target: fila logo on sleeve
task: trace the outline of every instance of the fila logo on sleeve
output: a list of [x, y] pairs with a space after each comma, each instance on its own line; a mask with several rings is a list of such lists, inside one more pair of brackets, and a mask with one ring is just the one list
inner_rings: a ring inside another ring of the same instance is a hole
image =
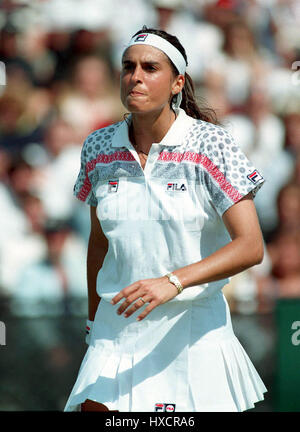
[[257, 170], [256, 170], [251, 173], [252, 174], [247, 175], [247, 177], [251, 182], [255, 184], [259, 181], [263, 179], [263, 178]]
[[158, 412], [174, 412], [175, 410], [176, 404], [162, 403], [156, 403], [155, 406], [155, 411]]

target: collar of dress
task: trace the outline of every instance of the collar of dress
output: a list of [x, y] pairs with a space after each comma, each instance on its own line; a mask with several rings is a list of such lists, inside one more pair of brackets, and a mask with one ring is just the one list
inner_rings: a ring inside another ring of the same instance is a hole
[[[180, 146], [182, 143], [182, 141], [195, 119], [187, 115], [185, 111], [181, 107], [176, 110], [177, 117], [164, 137], [159, 143], [152, 143], [157, 144], [164, 146]], [[128, 130], [128, 125], [126, 121], [122, 121], [115, 134], [112, 140], [112, 147], [121, 147], [125, 146], [131, 148], [132, 146], [129, 139]], [[131, 114], [128, 118], [130, 119]]]

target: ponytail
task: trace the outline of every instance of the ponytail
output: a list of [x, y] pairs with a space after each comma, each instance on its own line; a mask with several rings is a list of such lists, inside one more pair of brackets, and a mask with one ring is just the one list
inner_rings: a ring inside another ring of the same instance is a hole
[[194, 89], [194, 85], [191, 77], [185, 72], [185, 83], [182, 92], [182, 101], [180, 107], [190, 116], [196, 119], [198, 119], [215, 124], [219, 124], [215, 111], [211, 108], [205, 107], [200, 108], [197, 103], [195, 97]]

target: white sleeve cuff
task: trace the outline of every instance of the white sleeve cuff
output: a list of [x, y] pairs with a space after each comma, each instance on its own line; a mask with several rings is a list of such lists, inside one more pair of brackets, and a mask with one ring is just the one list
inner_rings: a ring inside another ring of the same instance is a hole
[[88, 346], [90, 343], [91, 333], [94, 321], [88, 320], [87, 318], [86, 323], [86, 334], [85, 341], [87, 344]]

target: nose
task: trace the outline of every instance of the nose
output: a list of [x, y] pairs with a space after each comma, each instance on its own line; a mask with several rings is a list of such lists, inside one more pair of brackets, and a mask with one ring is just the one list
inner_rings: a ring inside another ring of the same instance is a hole
[[132, 73], [131, 79], [133, 80], [131, 81], [138, 82], [142, 82], [142, 70], [140, 66], [138, 65], [136, 65]]

